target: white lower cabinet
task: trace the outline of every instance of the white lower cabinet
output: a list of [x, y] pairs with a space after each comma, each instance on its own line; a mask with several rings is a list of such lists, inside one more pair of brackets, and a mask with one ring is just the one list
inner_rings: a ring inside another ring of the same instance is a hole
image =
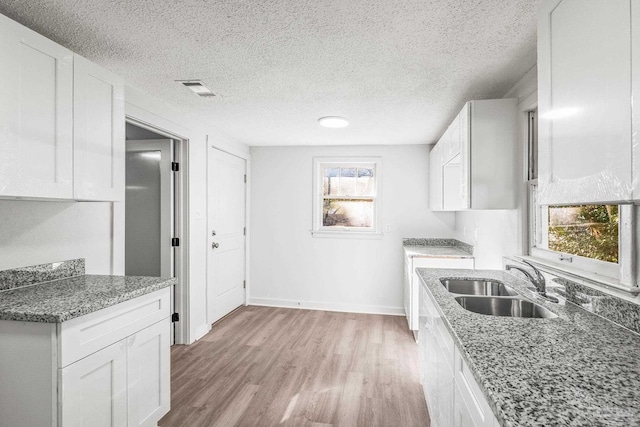
[[165, 288], [59, 324], [0, 320], [0, 403], [0, 427], [41, 427], [45, 426], [84, 427], [154, 426], [170, 410], [170, 288]]
[[473, 377], [455, 344], [452, 336], [448, 331], [440, 314], [427, 290], [421, 285], [420, 300], [419, 337], [419, 358], [421, 378], [429, 412], [432, 427], [499, 427], [498, 422], [480, 388]]
[[62, 390], [60, 406], [61, 418], [61, 425], [77, 427], [90, 426], [156, 426], [159, 419], [169, 411], [170, 385], [170, 365], [169, 354], [165, 349], [169, 348], [170, 331], [166, 321], [161, 321], [133, 335], [103, 349], [60, 370], [60, 383]]

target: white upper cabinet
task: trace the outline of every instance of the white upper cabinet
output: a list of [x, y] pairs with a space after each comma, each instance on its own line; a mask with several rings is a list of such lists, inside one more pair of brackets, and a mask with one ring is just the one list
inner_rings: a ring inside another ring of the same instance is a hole
[[2, 57], [0, 66], [0, 197], [14, 197], [68, 199], [73, 198], [72, 139], [72, 124], [73, 56], [72, 52], [5, 17], [0, 14], [0, 50]]
[[[636, 65], [639, 58], [638, 5], [632, 0], [546, 0], [540, 8], [538, 35], [539, 117], [539, 201], [543, 204], [561, 204], [623, 202], [634, 199], [633, 141], [632, 134], [640, 129], [637, 117], [632, 121], [632, 90], [638, 95], [638, 67], [632, 67], [632, 55]], [[632, 27], [635, 33], [632, 44]]]
[[74, 61], [74, 173], [75, 185], [74, 197], [78, 200], [124, 201], [125, 191], [125, 125], [124, 102], [124, 84], [121, 78], [75, 54]]
[[444, 149], [447, 154], [441, 162], [439, 170], [434, 170], [433, 158], [431, 166], [431, 210], [457, 211], [471, 209], [508, 209], [516, 207], [516, 158], [517, 124], [516, 99], [499, 99], [469, 101], [460, 112], [446, 133], [450, 138], [440, 140], [432, 151]]

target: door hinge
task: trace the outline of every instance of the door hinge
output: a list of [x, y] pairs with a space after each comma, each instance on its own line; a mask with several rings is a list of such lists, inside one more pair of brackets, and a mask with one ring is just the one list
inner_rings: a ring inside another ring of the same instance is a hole
[[244, 178], [244, 183], [247, 183], [247, 176], [245, 173]]
[[246, 280], [243, 280], [243, 288], [246, 289]]
[[179, 238], [175, 237], [173, 237], [171, 243], [172, 247], [178, 247], [180, 243], [180, 242]]
[[179, 313], [173, 313], [171, 317], [172, 322], [178, 322], [180, 320]]
[[179, 163], [177, 162], [172, 162], [171, 165], [171, 170], [174, 172], [178, 172], [180, 168], [179, 167]]
[[243, 231], [243, 235], [247, 236], [246, 235], [246, 227], [244, 227]]

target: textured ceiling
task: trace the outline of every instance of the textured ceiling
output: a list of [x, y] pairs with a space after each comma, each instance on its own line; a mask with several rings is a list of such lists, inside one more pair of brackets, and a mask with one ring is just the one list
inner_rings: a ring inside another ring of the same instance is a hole
[[[129, 84], [211, 124], [240, 141], [250, 145], [373, 144], [403, 144], [435, 142], [466, 100], [501, 96], [535, 64], [536, 12], [539, 0], [133, 0], [1, 0], [0, 12], [123, 76]], [[218, 95], [212, 98], [199, 98], [174, 80], [200, 79]], [[351, 126], [340, 130], [319, 128], [317, 118], [330, 114], [348, 117]]]

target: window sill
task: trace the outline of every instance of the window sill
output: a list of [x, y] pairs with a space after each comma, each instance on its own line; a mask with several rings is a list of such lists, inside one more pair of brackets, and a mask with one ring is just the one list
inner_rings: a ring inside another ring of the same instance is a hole
[[317, 238], [327, 238], [350, 239], [382, 239], [383, 233], [378, 232], [348, 231], [326, 231], [312, 230], [311, 233], [312, 237]]
[[537, 257], [516, 255], [512, 258], [526, 260], [542, 270], [549, 273], [586, 286], [594, 288], [601, 291], [616, 291], [623, 292], [627, 295], [638, 295], [640, 292], [640, 287], [627, 285], [622, 283], [617, 279], [598, 274], [580, 269]]

